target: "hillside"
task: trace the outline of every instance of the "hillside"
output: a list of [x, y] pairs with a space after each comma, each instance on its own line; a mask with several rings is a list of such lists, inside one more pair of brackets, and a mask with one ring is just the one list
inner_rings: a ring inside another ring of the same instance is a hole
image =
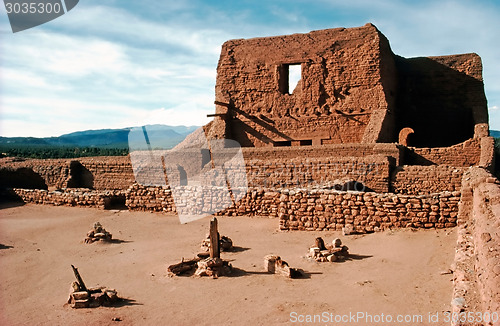
[[[80, 131], [62, 135], [57, 137], [33, 138], [35, 137], [0, 137], [0, 146], [4, 148], [21, 147], [75, 147], [81, 148], [85, 147], [116, 148], [128, 148], [128, 135], [132, 127], [119, 129], [105, 129]], [[147, 126], [148, 131], [160, 134], [163, 139], [162, 145], [169, 147], [173, 147], [183, 140], [189, 134], [198, 128], [197, 126], [176, 126], [154, 125]]]

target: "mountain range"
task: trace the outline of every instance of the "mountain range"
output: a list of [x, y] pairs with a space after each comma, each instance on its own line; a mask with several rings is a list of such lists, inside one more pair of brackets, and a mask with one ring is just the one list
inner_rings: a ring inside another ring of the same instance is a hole
[[[27, 137], [0, 137], [0, 146], [15, 147], [21, 147], [25, 146], [36, 147], [43, 147], [47, 146], [54, 147], [89, 147], [112, 148], [128, 148], [128, 138], [129, 132], [133, 127], [118, 129], [105, 129], [80, 131], [62, 135], [57, 137], [47, 137], [43, 138]], [[178, 126], [156, 125], [147, 125], [146, 128], [150, 138], [161, 139], [162, 148], [172, 148], [183, 140], [200, 126]], [[490, 130], [490, 135], [496, 138], [500, 138], [500, 131], [494, 130]]]
[[[54, 146], [67, 147], [90, 147], [113, 148], [128, 148], [128, 139], [129, 131], [134, 128], [132, 127], [117, 129], [105, 129], [80, 131], [62, 135], [57, 137], [46, 137], [42, 138], [28, 137], [0, 137], [0, 146], [17, 147], [27, 146], [36, 147]], [[198, 126], [178, 126], [156, 125], [147, 125], [146, 128], [149, 136], [157, 135], [161, 135], [163, 148], [169, 148], [173, 147], [182, 141], [188, 135], [200, 127]]]

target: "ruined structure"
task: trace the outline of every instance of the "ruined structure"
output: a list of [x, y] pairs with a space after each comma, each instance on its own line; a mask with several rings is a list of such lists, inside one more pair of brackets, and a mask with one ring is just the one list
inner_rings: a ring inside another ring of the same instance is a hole
[[[475, 54], [467, 54], [436, 57], [406, 59], [393, 54], [386, 37], [371, 24], [358, 28], [343, 28], [315, 31], [305, 34], [228, 41], [223, 45], [217, 70], [218, 74], [216, 88], [216, 115], [212, 132], [214, 136], [235, 139], [243, 146], [253, 147], [272, 146], [301, 146], [355, 143], [396, 143], [400, 129], [407, 127], [414, 129], [413, 146], [422, 147], [438, 147], [455, 145], [471, 138], [488, 136], [486, 99], [483, 91], [481, 59]], [[289, 71], [295, 66], [300, 68], [300, 80], [297, 85], [289, 85]]]
[[[488, 134], [488, 115], [483, 85], [481, 59], [476, 53], [409, 59], [394, 55], [387, 39], [375, 26], [369, 24], [358, 28], [340, 28], [283, 36], [228, 41], [223, 45], [217, 71], [214, 120], [189, 139], [191, 146], [201, 139], [233, 139], [242, 146], [249, 189], [243, 198], [217, 215], [258, 215], [278, 218], [280, 230], [349, 230], [360, 233], [396, 228], [430, 228], [459, 227], [455, 273], [456, 297], [466, 296], [467, 284], [476, 282], [484, 311], [500, 311], [500, 274], [499, 191], [498, 180], [491, 175], [494, 164], [494, 141]], [[192, 147], [175, 154], [181, 157], [179, 166], [159, 166], [157, 171], [176, 170], [172, 177], [158, 176], [165, 182], [165, 186], [143, 185], [136, 183], [129, 157], [115, 158], [84, 158], [76, 160], [25, 160], [1, 159], [0, 184], [24, 201], [42, 204], [84, 206], [104, 208], [120, 205], [136, 210], [179, 212], [185, 205], [176, 208], [171, 190], [184, 191], [186, 204], [200, 199], [190, 196], [189, 188], [197, 171], [211, 168], [210, 150]], [[223, 200], [216, 192], [203, 193], [204, 200], [214, 205]], [[301, 72], [297, 85], [292, 85], [289, 78], [295, 68]], [[228, 166], [225, 173], [229, 173], [240, 167]], [[464, 271], [472, 269], [477, 272], [473, 275]]]

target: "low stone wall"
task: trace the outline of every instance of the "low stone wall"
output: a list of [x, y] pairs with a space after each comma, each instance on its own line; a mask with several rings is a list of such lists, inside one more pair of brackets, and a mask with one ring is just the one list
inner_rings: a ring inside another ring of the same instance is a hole
[[279, 198], [281, 194], [278, 190], [270, 189], [255, 188], [253, 189], [249, 189], [246, 195], [234, 205], [214, 215], [227, 216], [247, 215], [258, 216], [264, 216], [272, 218], [278, 217]]
[[126, 205], [130, 210], [149, 211], [177, 212], [175, 206], [171, 191], [169, 186], [163, 186], [159, 187], [155, 186], [145, 186], [135, 183], [126, 191]]
[[123, 191], [98, 191], [87, 189], [66, 189], [59, 191], [50, 191], [38, 189], [12, 189], [17, 195], [20, 198], [26, 203], [60, 206], [79, 206], [106, 209], [110, 198], [124, 195]]
[[440, 228], [456, 226], [460, 192], [444, 192], [431, 195], [415, 196], [405, 195], [351, 192], [343, 192], [328, 190], [318, 190], [314, 191], [302, 190], [283, 191], [280, 197], [279, 214], [281, 230], [340, 230], [347, 225], [351, 225], [356, 232], [362, 233], [394, 228], [414, 227], [419, 228]]
[[432, 165], [430, 166], [404, 166], [396, 167], [391, 176], [391, 181], [392, 191], [397, 194], [418, 195], [436, 193], [444, 191], [460, 191], [462, 182], [462, 176], [464, 172], [464, 168], [459, 168], [440, 165], [441, 166]]
[[277, 217], [280, 193], [276, 191], [252, 188], [248, 190], [246, 194], [236, 204], [226, 208], [225, 203], [231, 202], [230, 194], [225, 193], [225, 189], [217, 187], [204, 188], [193, 186], [183, 186], [174, 188], [182, 199], [177, 208], [170, 187], [160, 187], [144, 186], [135, 184], [126, 191], [126, 205], [130, 210], [151, 211], [176, 212], [186, 213], [187, 208], [196, 208], [189, 213], [202, 214], [213, 214], [218, 216], [259, 215], [273, 217]]

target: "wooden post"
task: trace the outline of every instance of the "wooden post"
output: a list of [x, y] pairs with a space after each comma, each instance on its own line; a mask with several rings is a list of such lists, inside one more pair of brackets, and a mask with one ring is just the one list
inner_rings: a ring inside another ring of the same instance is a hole
[[84, 283], [83, 280], [80, 275], [77, 268], [75, 268], [72, 264], [71, 266], [72, 268], [75, 276], [80, 287], [80, 290], [83, 291], [89, 292]]
[[218, 227], [217, 219], [214, 217], [210, 222], [210, 230], [209, 234], [210, 240], [210, 258], [220, 258], [219, 238]]

